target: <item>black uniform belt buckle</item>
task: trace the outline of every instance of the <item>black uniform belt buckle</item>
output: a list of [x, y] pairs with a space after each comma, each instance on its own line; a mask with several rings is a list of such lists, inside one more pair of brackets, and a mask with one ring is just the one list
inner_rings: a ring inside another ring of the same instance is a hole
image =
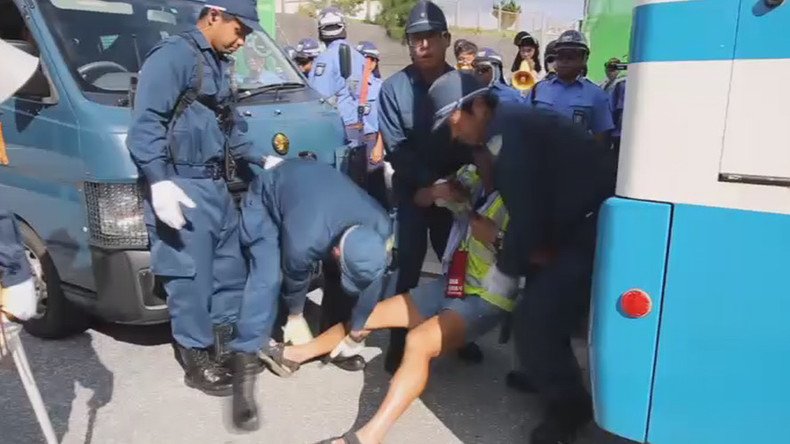
[[224, 164], [218, 163], [208, 164], [204, 166], [207, 178], [210, 178], [214, 180], [217, 180], [225, 178], [225, 171]]

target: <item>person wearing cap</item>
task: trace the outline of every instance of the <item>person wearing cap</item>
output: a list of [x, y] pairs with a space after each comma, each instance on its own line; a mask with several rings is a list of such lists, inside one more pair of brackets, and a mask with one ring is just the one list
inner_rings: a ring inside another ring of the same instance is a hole
[[[282, 294], [289, 311], [289, 317], [301, 317], [304, 307], [314, 265], [319, 261], [330, 262], [338, 265], [342, 290], [348, 296], [346, 305], [351, 309], [351, 330], [359, 330], [380, 297], [389, 266], [388, 243], [392, 243], [392, 222], [390, 216], [366, 193], [341, 172], [329, 165], [306, 159], [293, 159], [276, 162], [256, 178], [244, 200], [242, 211], [242, 236], [251, 253], [250, 282], [260, 293], [278, 294], [282, 278]], [[275, 373], [286, 377], [290, 372], [280, 359], [284, 344], [264, 348], [261, 356]], [[356, 353], [360, 347], [337, 356], [331, 361], [345, 370], [358, 371], [365, 367], [365, 360]], [[331, 325], [349, 319], [332, 319]]]
[[360, 41], [355, 49], [365, 57], [366, 62], [362, 80], [363, 86], [360, 93], [359, 104], [363, 118], [363, 139], [367, 146], [368, 172], [365, 188], [369, 193], [385, 210], [390, 211], [390, 205], [385, 177], [384, 150], [383, 138], [379, 132], [378, 116], [379, 112], [379, 98], [382, 82], [379, 68], [380, 52], [373, 42], [365, 41]]
[[457, 39], [453, 46], [453, 51], [457, 62], [456, 69], [463, 70], [473, 70], [473, 65], [478, 49], [477, 44], [465, 39]]
[[243, 46], [248, 33], [260, 28], [254, 3], [244, 0], [214, 0], [202, 9], [196, 25], [181, 34], [165, 38], [150, 51], [142, 67], [127, 140], [127, 146], [145, 182], [144, 216], [151, 244], [151, 269], [164, 282], [175, 345], [186, 372], [185, 384], [211, 395], [233, 397], [233, 419], [236, 426], [249, 430], [257, 428], [259, 424], [254, 395], [255, 374], [262, 369], [256, 353], [267, 340], [268, 333], [257, 319], [264, 302], [256, 299], [257, 295], [245, 293], [246, 265], [239, 238], [239, 214], [226, 183], [232, 177], [236, 160], [263, 165], [263, 155], [255, 151], [239, 125], [241, 117], [233, 110], [231, 54]]
[[[348, 139], [354, 141], [361, 140], [363, 125], [359, 110], [359, 98], [365, 61], [364, 57], [347, 41], [347, 26], [343, 14], [336, 8], [326, 8], [318, 13], [318, 32], [319, 38], [326, 46], [326, 50], [315, 59], [314, 66], [308, 77], [311, 86], [328, 99], [329, 103], [337, 107], [345, 126]], [[340, 57], [342, 46], [348, 47], [350, 56], [350, 74], [348, 79], [344, 79], [341, 74]]]
[[[22, 241], [17, 221], [13, 214], [7, 211], [0, 211], [0, 323], [3, 323], [3, 313], [18, 321], [25, 321], [36, 315], [38, 302], [33, 274]], [[0, 60], [7, 62], [0, 73], [0, 104], [10, 98], [17, 90], [23, 86], [34, 73], [38, 66], [38, 60], [0, 39]], [[0, 166], [9, 163], [4, 153], [0, 153]]]
[[617, 68], [623, 63], [617, 58], [611, 58], [604, 64], [606, 79], [599, 85], [606, 93], [611, 94], [615, 84], [620, 77], [621, 70]]
[[570, 346], [570, 337], [583, 318], [589, 303], [597, 211], [601, 203], [611, 194], [614, 177], [610, 173], [607, 147], [600, 145], [584, 130], [559, 114], [512, 103], [492, 103], [477, 92], [479, 87], [469, 80], [447, 75], [436, 82], [431, 93], [435, 100], [437, 125], [446, 120], [453, 136], [473, 145], [499, 146], [493, 174], [494, 187], [500, 194], [509, 215], [509, 225], [496, 244], [496, 262], [482, 280], [485, 290], [498, 294], [509, 294], [503, 290], [519, 286], [519, 277], [525, 281], [513, 313], [513, 326], [518, 354], [538, 393], [546, 405], [546, 418], [532, 433], [531, 442], [535, 444], [570, 442], [578, 430], [592, 418], [591, 400], [582, 383], [582, 376]]
[[544, 65], [546, 69], [545, 80], [550, 80], [556, 77], [556, 40], [554, 40], [549, 42], [546, 46], [544, 56]]
[[537, 80], [542, 73], [542, 69], [540, 58], [540, 46], [538, 41], [526, 31], [521, 31], [514, 37], [514, 44], [518, 49], [511, 67], [511, 72], [516, 72], [521, 70], [522, 61], [528, 60], [534, 77]]
[[525, 103], [525, 98], [516, 90], [506, 83], [503, 71], [503, 61], [501, 57], [497, 52], [490, 48], [482, 48], [477, 54], [474, 64], [475, 73], [483, 84], [488, 86], [491, 90], [498, 98], [500, 102], [512, 102]]
[[585, 37], [577, 31], [564, 31], [557, 40], [554, 49], [556, 53], [556, 77], [538, 82], [531, 90], [528, 98], [531, 105], [541, 109], [550, 109], [570, 119], [576, 124], [593, 134], [600, 143], [608, 146], [610, 133], [614, 126], [611, 115], [608, 95], [598, 86], [582, 75], [589, 55], [589, 49]]
[[[466, 150], [454, 150], [446, 139], [431, 132], [432, 110], [427, 91], [437, 78], [454, 69], [445, 62], [446, 51], [450, 46], [451, 38], [444, 13], [437, 5], [429, 1], [420, 1], [410, 11], [405, 30], [412, 63], [386, 80], [380, 94], [379, 127], [383, 137], [387, 158], [393, 169], [393, 194], [397, 208], [398, 292], [404, 292], [417, 286], [425, 257], [429, 238], [435, 254], [440, 257], [445, 249], [453, 220], [452, 215], [447, 209], [436, 206], [418, 207], [413, 200], [419, 191], [437, 190], [436, 181], [455, 172], [462, 166], [469, 163], [469, 156]], [[406, 330], [401, 329], [392, 330], [390, 342], [385, 359], [385, 369], [391, 373], [397, 368], [405, 345]], [[479, 363], [483, 358], [479, 348], [473, 344], [461, 351], [460, 358]]]
[[299, 41], [296, 47], [296, 52], [294, 60], [304, 75], [309, 77], [313, 67], [315, 59], [320, 55], [321, 51], [319, 42], [313, 38], [304, 38]]

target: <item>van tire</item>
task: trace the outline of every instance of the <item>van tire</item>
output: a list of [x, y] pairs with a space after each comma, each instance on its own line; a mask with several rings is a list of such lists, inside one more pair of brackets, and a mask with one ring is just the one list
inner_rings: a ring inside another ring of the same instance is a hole
[[[61, 281], [44, 243], [34, 231], [26, 224], [20, 222], [19, 227], [28, 258], [39, 263], [43, 281], [46, 286], [47, 297], [43, 316], [30, 319], [23, 324], [25, 330], [33, 336], [44, 339], [60, 339], [83, 332], [88, 328], [90, 318], [86, 313], [66, 298], [62, 288]], [[33, 270], [35, 275], [37, 270]]]

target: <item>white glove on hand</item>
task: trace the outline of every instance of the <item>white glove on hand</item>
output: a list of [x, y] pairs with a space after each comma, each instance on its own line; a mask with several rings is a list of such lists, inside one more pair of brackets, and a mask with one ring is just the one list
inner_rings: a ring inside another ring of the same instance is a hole
[[517, 292], [519, 287], [519, 279], [516, 277], [512, 277], [500, 271], [497, 266], [492, 266], [483, 281], [483, 286], [489, 293], [510, 298], [514, 296]]
[[34, 280], [31, 278], [19, 284], [0, 290], [0, 306], [2, 306], [2, 311], [21, 321], [25, 321], [36, 315], [37, 298]]
[[330, 359], [334, 359], [339, 356], [345, 358], [351, 357], [359, 354], [364, 348], [365, 344], [364, 340], [358, 342], [352, 339], [350, 335], [346, 335], [342, 342], [336, 346], [329, 355]]
[[153, 210], [159, 220], [175, 230], [179, 230], [185, 226], [186, 222], [180, 204], [188, 208], [195, 208], [196, 204], [188, 197], [180, 187], [173, 182], [168, 180], [164, 180], [151, 185], [151, 197]]

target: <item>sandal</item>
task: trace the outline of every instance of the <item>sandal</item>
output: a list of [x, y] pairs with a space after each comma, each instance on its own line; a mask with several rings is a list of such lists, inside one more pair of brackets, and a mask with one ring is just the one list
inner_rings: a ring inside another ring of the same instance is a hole
[[284, 352], [285, 344], [279, 343], [271, 347], [270, 345], [266, 351], [262, 350], [258, 353], [260, 358], [272, 372], [281, 377], [286, 378], [292, 376], [292, 374], [299, 370], [301, 364], [284, 358]]
[[357, 436], [356, 437], [356, 432], [350, 431], [341, 436], [328, 439], [321, 441], [316, 444], [330, 444], [334, 443], [334, 441], [338, 440], [342, 440], [347, 444], [361, 444], [361, 442]]

